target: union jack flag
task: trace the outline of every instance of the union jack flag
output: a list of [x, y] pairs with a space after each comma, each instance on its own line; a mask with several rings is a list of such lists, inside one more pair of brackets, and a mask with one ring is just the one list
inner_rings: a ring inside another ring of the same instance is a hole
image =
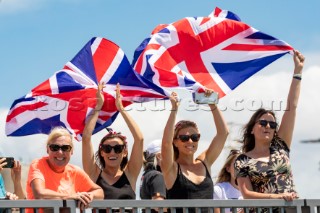
[[75, 136], [79, 138], [83, 130], [86, 118], [96, 105], [96, 92], [99, 82], [105, 82], [106, 86], [103, 90], [105, 98], [105, 102], [100, 113], [94, 132], [95, 133], [112, 124], [118, 113], [115, 104], [115, 92], [116, 84], [120, 82], [121, 88], [121, 93], [124, 107], [134, 102], [141, 102], [159, 99], [165, 99], [169, 94], [159, 87], [145, 79], [134, 71], [124, 53], [115, 43], [103, 38], [92, 38], [79, 52], [74, 58], [47, 80], [36, 87], [27, 95], [14, 101], [7, 116], [6, 123], [6, 136], [21, 136], [41, 133], [48, 134], [53, 127], [58, 126], [64, 126]]
[[282, 56], [294, 49], [285, 42], [277, 39], [258, 30], [240, 21], [240, 18], [234, 13], [216, 8], [214, 12], [207, 17], [188, 17], [167, 25], [159, 25], [152, 33], [150, 37], [144, 40], [136, 50], [132, 65], [136, 71], [154, 83], [163, 87], [181, 87], [196, 91], [202, 90], [205, 86], [219, 93], [220, 98], [224, 96], [235, 88], [251, 76]]
[[216, 7], [214, 11], [210, 14], [209, 13], [209, 17], [217, 17], [231, 19], [237, 21], [241, 21], [240, 17], [239, 17], [234, 13], [230, 11], [226, 10], [223, 10], [217, 7]]

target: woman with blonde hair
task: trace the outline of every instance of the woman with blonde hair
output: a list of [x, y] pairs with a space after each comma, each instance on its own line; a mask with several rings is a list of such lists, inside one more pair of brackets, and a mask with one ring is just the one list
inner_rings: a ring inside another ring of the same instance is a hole
[[[87, 208], [93, 199], [103, 199], [103, 192], [101, 188], [92, 181], [89, 177], [80, 167], [70, 164], [69, 162], [73, 153], [73, 148], [72, 135], [63, 127], [55, 127], [48, 136], [46, 148], [48, 155], [41, 158], [33, 160], [30, 166], [27, 183], [27, 199], [71, 199], [78, 200], [80, 209]], [[33, 209], [27, 209], [27, 212], [33, 212]]]
[[214, 187], [214, 199], [220, 200], [229, 199], [239, 199], [242, 197], [241, 193], [238, 188], [238, 187], [235, 182], [235, 172], [234, 167], [235, 159], [239, 156], [240, 152], [239, 150], [230, 150], [230, 152], [222, 168], [219, 173], [216, 183]]
[[[235, 171], [234, 167], [235, 159], [239, 156], [240, 152], [239, 150], [233, 149], [232, 149], [227, 157], [225, 162], [222, 168], [219, 173], [217, 180], [214, 186], [214, 194], [213, 198], [214, 200], [243, 199], [241, 192], [240, 192], [238, 187], [235, 182]], [[232, 212], [232, 209], [226, 209], [226, 213]], [[219, 209], [215, 208], [215, 213], [220, 213]], [[241, 212], [241, 208], [236, 211]]]

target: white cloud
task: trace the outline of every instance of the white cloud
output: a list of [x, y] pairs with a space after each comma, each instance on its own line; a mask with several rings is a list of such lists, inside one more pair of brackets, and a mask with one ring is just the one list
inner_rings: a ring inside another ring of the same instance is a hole
[[5, 14], [16, 13], [18, 12], [32, 10], [40, 8], [43, 4], [44, 4], [45, 0], [22, 0], [24, 1], [18, 0], [0, 0], [0, 14]]
[[[320, 144], [306, 144], [298, 142], [303, 139], [313, 139], [320, 138], [319, 131], [319, 123], [320, 117], [318, 111], [320, 107], [319, 91], [320, 67], [318, 64], [319, 55], [307, 55], [307, 62], [303, 74], [301, 96], [298, 109], [291, 156], [295, 181], [301, 198], [319, 198], [320, 185], [319, 180], [320, 176], [319, 165], [320, 160], [319, 153]], [[230, 94], [220, 100], [220, 108], [227, 108], [223, 113], [226, 121], [234, 123], [230, 126], [231, 134], [226, 146], [234, 146], [233, 140], [239, 138], [239, 133], [241, 125], [236, 125], [246, 123], [252, 114], [254, 108], [250, 103], [259, 103], [266, 107], [271, 106], [271, 101], [278, 103], [286, 100], [288, 91], [292, 77], [293, 67], [290, 57], [283, 59], [276, 62], [260, 73], [250, 79]], [[45, 135], [38, 135], [22, 137], [6, 137], [4, 131], [5, 118], [9, 109], [0, 109], [0, 122], [2, 123], [0, 133], [0, 151], [7, 156], [13, 156], [28, 164], [32, 159], [45, 155]], [[152, 111], [154, 103], [145, 104], [146, 110], [141, 112], [141, 106], [135, 105], [132, 106], [133, 110], [130, 113], [140, 127], [145, 137], [145, 145], [155, 139], [161, 138], [165, 124], [169, 114], [170, 105], [168, 101], [164, 107], [163, 102], [156, 109], [166, 108], [164, 111]], [[203, 110], [190, 111], [189, 101], [192, 99], [185, 93], [179, 93], [184, 98], [179, 111], [177, 120], [182, 119], [187, 119], [194, 120], [199, 126], [202, 136], [200, 147], [197, 153], [204, 150], [215, 133], [213, 121], [210, 113]], [[119, 116], [112, 126], [116, 130], [128, 136], [129, 144], [133, 141], [128, 129], [121, 116]], [[71, 163], [81, 166], [81, 143], [75, 141], [75, 151]], [[212, 168], [212, 176], [216, 176], [223, 163], [226, 156], [227, 151], [225, 149]], [[106, 132], [106, 130], [93, 136], [94, 147], [97, 148], [99, 141]], [[277, 112], [278, 120], [283, 115], [283, 109]], [[244, 110], [235, 111], [242, 108]]]
[[[0, 0], [0, 14], [9, 14], [18, 13], [24, 11], [32, 11], [43, 8], [49, 1], [47, 0]], [[54, 3], [56, 4], [60, 3], [71, 4], [79, 4], [80, 2], [80, 0], [55, 0]]]

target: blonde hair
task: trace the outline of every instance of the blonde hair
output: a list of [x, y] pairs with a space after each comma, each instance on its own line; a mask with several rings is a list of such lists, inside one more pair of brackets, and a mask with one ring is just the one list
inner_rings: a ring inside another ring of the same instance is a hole
[[232, 177], [231, 176], [230, 172], [227, 171], [227, 168], [234, 165], [231, 165], [234, 160], [240, 155], [240, 151], [238, 150], [230, 150], [230, 152], [222, 168], [219, 173], [216, 183], [229, 182], [230, 182]]
[[70, 137], [71, 141], [71, 144], [70, 144], [73, 148], [73, 140], [72, 136], [69, 131], [65, 128], [60, 126], [61, 127], [54, 127], [49, 134], [47, 140], [46, 145], [51, 145], [49, 144], [57, 138], [61, 136], [65, 136]]

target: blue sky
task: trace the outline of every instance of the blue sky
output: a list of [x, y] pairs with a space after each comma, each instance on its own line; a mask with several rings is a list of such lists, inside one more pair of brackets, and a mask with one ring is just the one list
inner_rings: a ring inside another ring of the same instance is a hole
[[320, 1], [312, 0], [303, 2], [296, 0], [272, 0], [262, 3], [254, 0], [228, 1], [216, 1], [210, 0], [192, 1], [172, 0], [152, 1], [140, 0], [142, 1], [68, 0], [0, 0], [0, 68], [2, 75], [0, 86], [1, 96], [0, 107], [10, 107], [14, 100], [24, 95], [31, 89], [48, 78], [74, 56], [91, 37], [98, 36], [104, 37], [116, 43], [123, 49], [131, 62], [133, 53], [138, 44], [151, 32], [154, 27], [161, 23], [170, 23], [187, 16], [206, 16], [217, 6], [223, 9], [227, 9], [239, 15], [242, 20], [255, 28], [285, 41], [301, 51], [318, 51], [320, 46], [320, 28], [316, 21], [320, 19], [320, 14], [317, 10], [320, 6]]
[[[193, 1], [185, 0], [138, 1], [98, 0], [0, 0], [0, 92], [0, 152], [7, 156], [12, 156], [27, 164], [33, 159], [46, 154], [44, 142], [47, 136], [39, 135], [20, 137], [6, 137], [4, 131], [5, 119], [9, 108], [14, 100], [26, 94], [33, 88], [48, 78], [56, 71], [63, 67], [65, 63], [72, 59], [75, 55], [90, 38], [97, 36], [104, 37], [118, 44], [124, 51], [131, 62], [135, 48], [158, 24], [174, 22], [187, 16], [207, 16], [217, 6], [234, 12], [246, 23], [261, 31], [283, 40], [302, 52], [307, 58], [303, 73], [302, 88], [295, 128], [291, 157], [296, 185], [301, 198], [319, 198], [320, 185], [319, 156], [320, 144], [302, 144], [299, 140], [319, 138], [320, 80], [320, 25], [319, 0], [300, 1], [296, 0], [270, 0], [266, 1], [248, 0], [235, 1], [229, 0], [220, 1], [206, 0]], [[225, 118], [228, 122], [231, 133], [226, 145], [226, 148], [212, 168], [213, 174], [217, 174], [226, 156], [227, 148], [235, 145], [231, 142], [238, 138], [241, 125], [245, 123], [252, 114], [252, 100], [257, 101], [265, 106], [272, 102], [284, 103], [292, 76], [293, 64], [291, 55], [287, 55], [273, 63], [249, 79], [235, 90], [220, 100], [219, 106], [225, 106], [227, 110], [223, 112]], [[152, 140], [161, 138], [169, 110], [155, 112], [134, 110], [131, 113], [145, 135], [145, 145]], [[194, 111], [186, 110], [187, 103], [183, 103], [177, 119], [191, 119], [197, 122], [202, 133], [202, 141], [203, 145], [199, 145], [199, 152], [203, 151], [214, 133], [212, 130], [210, 116], [203, 110]], [[130, 140], [130, 133], [122, 118], [118, 116], [112, 127], [126, 134]], [[76, 143], [74, 154], [71, 162], [81, 166], [81, 143]], [[239, 111], [234, 109], [234, 102], [243, 99], [243, 110]], [[95, 146], [105, 132], [101, 132], [93, 136]], [[281, 119], [284, 109], [276, 111], [277, 115]]]

